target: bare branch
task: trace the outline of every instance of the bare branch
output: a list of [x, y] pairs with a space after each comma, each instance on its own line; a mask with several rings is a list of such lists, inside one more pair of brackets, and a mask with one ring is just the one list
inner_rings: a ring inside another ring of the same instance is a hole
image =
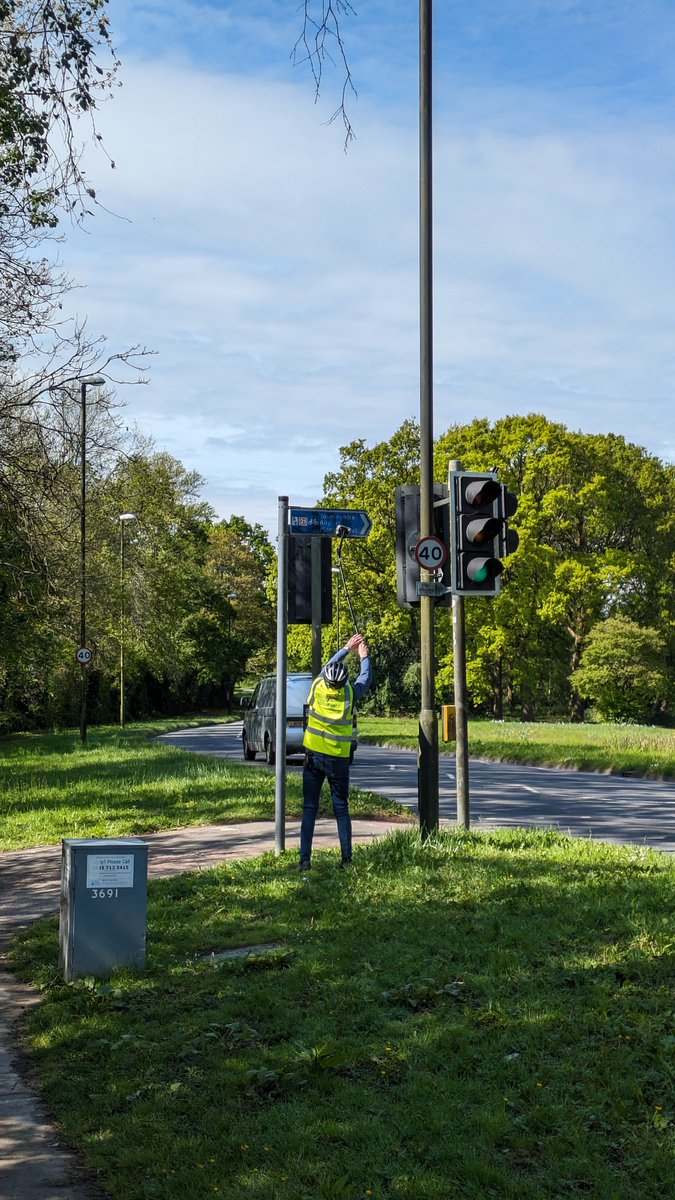
[[[331, 124], [340, 118], [345, 132], [345, 152], [355, 135], [346, 107], [349, 93], [357, 95], [347, 57], [339, 19], [357, 14], [348, 0], [321, 0], [321, 11], [318, 19], [312, 15], [313, 0], [303, 0], [303, 28], [292, 51], [291, 58], [294, 65], [309, 64], [315, 87], [315, 101], [319, 100], [323, 75], [326, 61], [335, 66], [338, 59], [344, 73], [340, 103], [326, 124]], [[336, 52], [334, 57], [331, 51]]]

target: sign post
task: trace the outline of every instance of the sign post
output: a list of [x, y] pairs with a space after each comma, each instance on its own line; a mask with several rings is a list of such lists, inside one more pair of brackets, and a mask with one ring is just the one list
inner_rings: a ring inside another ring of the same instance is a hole
[[276, 731], [275, 796], [275, 854], [279, 855], [285, 850], [286, 763], [287, 657], [287, 634], [288, 630], [287, 585], [288, 558], [287, 554], [288, 524], [288, 497], [278, 497], [278, 581], [277, 614]]

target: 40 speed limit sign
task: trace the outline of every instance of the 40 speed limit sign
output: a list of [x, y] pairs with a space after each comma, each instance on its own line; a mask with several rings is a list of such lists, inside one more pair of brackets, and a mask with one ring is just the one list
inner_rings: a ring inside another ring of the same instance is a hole
[[438, 537], [431, 535], [420, 539], [415, 546], [413, 554], [416, 562], [424, 569], [433, 570], [440, 568], [445, 564], [447, 557], [447, 549], [444, 543]]

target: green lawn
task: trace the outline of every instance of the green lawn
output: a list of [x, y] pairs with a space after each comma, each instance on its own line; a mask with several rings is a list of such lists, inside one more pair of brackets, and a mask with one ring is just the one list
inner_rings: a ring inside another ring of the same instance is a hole
[[[204, 723], [204, 719], [140, 723], [120, 730], [116, 726], [90, 728], [84, 747], [76, 730], [47, 735], [20, 734], [0, 739], [0, 851], [56, 843], [65, 837], [119, 837], [202, 824], [274, 819], [275, 782], [273, 773], [219, 760], [209, 755], [188, 753], [152, 739], [152, 734]], [[353, 792], [352, 813], [356, 817], [400, 816], [399, 806], [373, 794]], [[287, 815], [300, 816], [302, 804], [300, 776], [296, 773], [287, 775]]]
[[[274, 776], [268, 771], [255, 771], [205, 755], [188, 753], [152, 740], [152, 734], [209, 722], [203, 718], [133, 724], [121, 732], [117, 726], [90, 728], [87, 742], [83, 747], [75, 730], [46, 735], [17, 734], [0, 740], [0, 851], [59, 842], [65, 836], [119, 837], [206, 823], [274, 819]], [[472, 721], [469, 726], [470, 754], [474, 755], [541, 765], [553, 765], [666, 778], [675, 778], [675, 731], [652, 727]], [[401, 718], [381, 719], [361, 717], [359, 740], [417, 748], [417, 720]], [[352, 792], [352, 812], [355, 817], [405, 817], [399, 806], [373, 794]], [[287, 775], [287, 815], [298, 816], [301, 811], [301, 785], [297, 772]], [[440, 743], [441, 750], [455, 748]]]
[[[468, 727], [469, 751], [471, 756], [542, 766], [560, 766], [584, 770], [634, 774], [654, 778], [675, 778], [675, 730], [651, 726], [595, 724], [499, 722], [471, 720]], [[361, 741], [416, 748], [418, 741], [418, 723], [416, 718], [369, 718], [364, 716], [359, 718], [359, 737]], [[439, 733], [440, 750], [454, 750], [454, 743], [444, 744]]]
[[[24, 933], [15, 948], [15, 970], [43, 990], [43, 1003], [24, 1018], [25, 1048], [65, 1140], [78, 1150], [112, 1200], [329, 1200], [336, 1197], [381, 1200], [658, 1200], [673, 1196], [675, 1141], [675, 1006], [673, 1002], [675, 866], [671, 858], [636, 848], [570, 840], [551, 832], [451, 833], [422, 845], [412, 829], [357, 850], [352, 871], [337, 871], [335, 853], [317, 852], [312, 873], [298, 873], [294, 855], [270, 855], [150, 884], [147, 970], [65, 985], [57, 973], [57, 920], [42, 921]], [[235, 961], [213, 957], [228, 948], [274, 942], [275, 949]]]

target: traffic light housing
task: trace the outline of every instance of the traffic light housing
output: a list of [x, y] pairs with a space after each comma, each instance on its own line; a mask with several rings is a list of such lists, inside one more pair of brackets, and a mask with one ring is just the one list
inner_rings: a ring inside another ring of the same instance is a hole
[[504, 558], [511, 554], [519, 547], [519, 534], [508, 526], [508, 520], [516, 513], [518, 506], [518, 501], [516, 495], [506, 489], [505, 485], [501, 485], [502, 489], [500, 516], [503, 522], [502, 530], [500, 534], [500, 557]]
[[[396, 543], [397, 599], [399, 606], [406, 608], [417, 607], [421, 601], [416, 587], [421, 579], [421, 569], [414, 556], [414, 550], [421, 537], [420, 526], [420, 485], [401, 485], [396, 488]], [[450, 544], [449, 505], [446, 503], [433, 509], [433, 535], [440, 539], [449, 552]], [[434, 597], [436, 604], [451, 605], [450, 580], [450, 561], [448, 553], [445, 564], [435, 575], [441, 589], [449, 589]], [[445, 484], [433, 483], [434, 500], [447, 499], [448, 490]]]
[[451, 511], [450, 518], [452, 535], [451, 578], [452, 592], [457, 595], [496, 596], [502, 587], [500, 577], [504, 568], [503, 559], [518, 547], [518, 534], [508, 528], [508, 520], [517, 510], [517, 498], [502, 485], [494, 473], [475, 473], [458, 471], [451, 474]]
[[[312, 568], [311, 564], [312, 544], [316, 539], [312, 536], [292, 535], [287, 538], [288, 558], [287, 588], [288, 624], [312, 624]], [[321, 625], [330, 624], [332, 620], [332, 550], [330, 537], [321, 537]]]

